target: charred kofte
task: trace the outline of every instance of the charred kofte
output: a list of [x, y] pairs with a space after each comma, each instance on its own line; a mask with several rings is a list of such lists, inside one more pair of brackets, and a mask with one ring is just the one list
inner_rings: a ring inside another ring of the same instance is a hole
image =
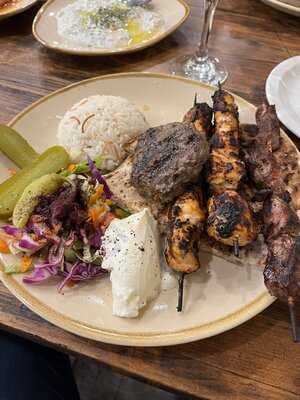
[[149, 129], [143, 134], [139, 136], [133, 159], [133, 165], [131, 179], [132, 184], [142, 196], [149, 200], [162, 205], [172, 202], [178, 196], [184, 193], [188, 185], [197, 181], [202, 168], [208, 157], [208, 144], [204, 136], [199, 135], [192, 123], [181, 123], [177, 122]]

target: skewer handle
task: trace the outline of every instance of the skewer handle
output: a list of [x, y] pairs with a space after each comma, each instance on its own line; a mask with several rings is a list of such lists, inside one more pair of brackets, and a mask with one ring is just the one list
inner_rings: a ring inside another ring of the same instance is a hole
[[290, 320], [291, 324], [293, 341], [296, 343], [300, 342], [299, 341], [299, 332], [297, 323], [296, 318], [294, 306], [294, 302], [292, 298], [289, 298], [288, 301], [289, 312], [290, 316]]
[[237, 257], [239, 257], [240, 251], [239, 246], [239, 242], [237, 237], [234, 241], [234, 255]]
[[184, 279], [186, 274], [185, 273], [181, 273], [181, 275], [179, 279], [178, 292], [178, 300], [177, 311], [180, 312], [182, 311], [183, 305], [183, 301], [184, 283]]
[[197, 104], [197, 93], [196, 91], [194, 99], [194, 103], [193, 106], [195, 107]]

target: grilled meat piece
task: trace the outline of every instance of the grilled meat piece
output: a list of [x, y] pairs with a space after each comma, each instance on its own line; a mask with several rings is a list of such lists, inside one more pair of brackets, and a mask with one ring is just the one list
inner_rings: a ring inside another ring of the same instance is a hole
[[214, 145], [212, 140], [212, 154], [207, 164], [207, 181], [211, 187], [211, 191], [218, 193], [224, 190], [237, 190], [240, 183], [241, 177], [244, 175], [245, 171], [244, 163], [240, 160], [237, 154], [226, 148], [222, 148], [218, 149], [213, 147]]
[[257, 109], [256, 116], [256, 121], [258, 129], [258, 134], [255, 140], [262, 145], [268, 146], [269, 144], [271, 147], [272, 152], [276, 150], [280, 147], [280, 126], [279, 121], [277, 117], [275, 105], [270, 105], [265, 102]]
[[296, 214], [286, 202], [279, 197], [274, 195], [265, 202], [263, 211], [265, 229], [264, 230], [264, 235], [268, 248], [268, 255], [264, 272], [265, 283], [271, 294], [283, 300], [288, 301], [290, 297], [294, 301], [300, 298], [300, 222]]
[[213, 111], [212, 110], [207, 103], [197, 103], [184, 115], [183, 122], [193, 123], [195, 128], [200, 134], [204, 134], [204, 136], [208, 138], [211, 136], [212, 122]]
[[208, 157], [208, 144], [203, 134], [199, 135], [193, 125], [189, 123], [171, 123], [154, 128], [151, 128], [138, 137], [138, 141], [133, 158], [133, 165], [131, 177], [132, 184], [143, 197], [160, 205], [163, 205], [170, 202], [178, 196], [184, 193], [188, 184], [193, 183], [197, 181], [203, 165], [206, 161]]
[[300, 236], [295, 237], [285, 233], [280, 235], [275, 239], [268, 243], [268, 255], [265, 269], [264, 270], [264, 278], [265, 284], [271, 294], [283, 301], [289, 301], [289, 299], [296, 301], [300, 299]]
[[171, 210], [170, 221], [170, 229], [167, 235], [165, 253], [166, 261], [171, 268], [178, 272], [191, 273], [197, 270], [200, 266], [198, 255], [198, 242], [200, 234], [204, 226], [206, 215], [201, 192], [198, 188], [187, 192], [180, 196], [175, 202]]
[[215, 124], [215, 132], [211, 142], [211, 152], [207, 167], [208, 167], [207, 180], [210, 186], [212, 192], [220, 192], [223, 190], [237, 190], [240, 182], [245, 173], [245, 167], [239, 156], [239, 131], [238, 110], [232, 95], [220, 89], [213, 95], [213, 105]]
[[227, 190], [220, 194], [212, 196], [208, 201], [208, 207], [207, 232], [209, 236], [220, 242], [230, 246], [234, 246], [237, 240], [239, 246], [245, 246], [257, 238], [258, 228], [254, 221], [252, 212], [246, 200], [241, 197], [238, 193], [234, 191]]
[[248, 148], [243, 150], [242, 154], [247, 167], [247, 171], [250, 178], [255, 184], [258, 189], [271, 189], [272, 192], [285, 196], [286, 189], [284, 181], [280, 172], [280, 168], [275, 159], [271, 151], [262, 146], [258, 143], [254, 142], [252, 146]]
[[264, 222], [264, 235], [267, 242], [271, 241], [280, 235], [284, 234], [288, 234], [291, 236], [296, 236], [300, 231], [300, 222], [297, 215], [292, 209], [289, 204], [284, 201], [284, 200], [277, 196], [273, 196], [266, 200], [264, 204], [263, 210]]
[[253, 124], [241, 124], [240, 127], [240, 143], [242, 147], [247, 147], [251, 146], [256, 139], [257, 133], [258, 135], [258, 130], [257, 125]]

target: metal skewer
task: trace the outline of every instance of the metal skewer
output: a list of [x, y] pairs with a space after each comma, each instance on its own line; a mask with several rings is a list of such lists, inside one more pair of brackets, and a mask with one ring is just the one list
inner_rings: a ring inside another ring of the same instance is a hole
[[178, 281], [178, 300], [177, 311], [180, 312], [182, 311], [183, 303], [183, 298], [184, 284], [184, 280], [186, 273], [182, 272], [180, 277]]
[[239, 257], [240, 251], [239, 245], [239, 241], [237, 237], [234, 241], [234, 255], [237, 257]]
[[197, 93], [196, 91], [194, 99], [194, 103], [193, 106], [195, 107], [197, 104]]
[[288, 299], [288, 305], [289, 309], [290, 319], [291, 324], [293, 341], [296, 343], [300, 342], [299, 341], [299, 332], [297, 323], [296, 318], [294, 306], [294, 302], [292, 298], [290, 296]]

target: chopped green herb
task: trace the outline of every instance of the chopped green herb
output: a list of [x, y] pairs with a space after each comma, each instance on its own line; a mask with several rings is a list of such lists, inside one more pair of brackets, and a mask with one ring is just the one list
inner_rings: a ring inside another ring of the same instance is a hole
[[114, 30], [119, 29], [124, 27], [128, 20], [131, 11], [130, 7], [119, 5], [114, 5], [110, 7], [101, 7], [96, 11], [83, 11], [79, 13], [82, 17], [82, 25], [84, 29], [88, 29], [90, 24], [96, 25], [100, 25], [107, 28]]

